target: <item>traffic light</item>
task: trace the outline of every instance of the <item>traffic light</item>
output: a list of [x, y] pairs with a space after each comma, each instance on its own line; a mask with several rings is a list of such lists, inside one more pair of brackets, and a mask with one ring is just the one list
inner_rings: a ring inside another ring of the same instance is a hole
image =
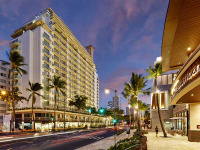
[[100, 113], [103, 113], [104, 111], [104, 109], [102, 107], [100, 110]]
[[115, 119], [114, 118], [113, 123], [117, 123], [117, 120]]
[[88, 111], [90, 114], [92, 110], [91, 109], [90, 107], [88, 110]]
[[55, 119], [52, 117], [51, 120], [52, 121]]

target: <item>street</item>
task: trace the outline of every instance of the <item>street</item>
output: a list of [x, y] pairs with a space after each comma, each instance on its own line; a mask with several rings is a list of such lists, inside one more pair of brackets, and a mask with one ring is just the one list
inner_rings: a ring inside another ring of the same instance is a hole
[[33, 138], [29, 138], [21, 140], [14, 141], [0, 144], [0, 149], [3, 150], [19, 150], [24, 149], [39, 150], [37, 149], [44, 150], [53, 150], [57, 149], [61, 150], [63, 149], [67, 149], [71, 150], [76, 149], [95, 142], [101, 140], [110, 136], [114, 135], [114, 131], [109, 129], [97, 129], [99, 130], [94, 130], [78, 132], [69, 133], [63, 134], [59, 134], [47, 136], [44, 136], [40, 137], [40, 136]]

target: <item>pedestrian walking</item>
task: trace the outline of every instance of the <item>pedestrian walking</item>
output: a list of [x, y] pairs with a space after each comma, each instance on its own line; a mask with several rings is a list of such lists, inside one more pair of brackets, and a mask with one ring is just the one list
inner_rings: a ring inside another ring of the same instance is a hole
[[129, 124], [126, 129], [127, 136], [129, 137], [130, 133], [130, 129]]
[[157, 138], [158, 136], [158, 129], [157, 125], [155, 129], [156, 135]]

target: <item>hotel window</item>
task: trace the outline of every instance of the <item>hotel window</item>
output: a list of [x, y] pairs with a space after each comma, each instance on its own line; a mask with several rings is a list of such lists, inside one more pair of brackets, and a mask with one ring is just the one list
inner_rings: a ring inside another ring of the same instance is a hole
[[6, 80], [0, 79], [0, 82], [5, 83], [6, 83]]
[[43, 37], [44, 37], [50, 41], [51, 41], [50, 38], [50, 36], [46, 33], [44, 31]]
[[55, 44], [58, 48], [59, 46], [59, 44], [58, 43], [54, 41], [54, 46]]
[[1, 70], [6, 71], [6, 68], [2, 67], [1, 66]]
[[55, 59], [59, 61], [59, 56], [58, 58], [55, 54], [54, 56], [54, 60]]
[[0, 75], [4, 77], [6, 77], [6, 74], [2, 73]]
[[54, 65], [58, 67], [59, 67], [59, 64], [58, 63], [54, 61]]
[[48, 64], [44, 62], [43, 67], [47, 69], [49, 69], [49, 65]]
[[43, 52], [49, 55], [49, 50], [47, 50], [44, 46]]
[[59, 72], [56, 68], [55, 71], [55, 73], [59, 74]]
[[156, 103], [157, 105], [156, 100], [156, 94], [153, 94], [152, 97], [152, 109], [156, 109], [157, 108]]
[[161, 109], [164, 109], [165, 107], [165, 93], [161, 93]]
[[58, 55], [59, 53], [59, 51], [55, 48], [54, 49], [54, 53], [55, 51]]
[[49, 62], [49, 56], [48, 58], [45, 54], [43, 57], [43, 60], [47, 60], [45, 61]]
[[45, 45], [49, 48], [50, 48], [50, 44], [45, 40], [43, 42], [44, 46]]

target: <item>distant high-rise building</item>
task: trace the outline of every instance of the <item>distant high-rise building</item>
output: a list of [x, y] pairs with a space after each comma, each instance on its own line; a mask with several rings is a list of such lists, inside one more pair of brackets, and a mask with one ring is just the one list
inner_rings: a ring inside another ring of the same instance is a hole
[[108, 103], [108, 109], [111, 110], [116, 109], [114, 108], [119, 108], [120, 110], [120, 97], [118, 96], [114, 96], [111, 102], [110, 100]]
[[126, 115], [130, 115], [128, 114], [133, 115], [134, 115], [134, 108], [130, 108], [130, 110], [129, 112], [129, 107], [126, 107]]
[[113, 99], [113, 109], [118, 108], [120, 109], [120, 97], [118, 96], [114, 96]]
[[[9, 69], [7, 67], [1, 66], [0, 67], [0, 91], [4, 90], [8, 90], [9, 88], [9, 84], [8, 75]], [[8, 109], [8, 104], [5, 102], [1, 100], [0, 101], [0, 131], [3, 126], [3, 114], [5, 114], [7, 109]]]
[[113, 101], [109, 101], [108, 104], [108, 110], [112, 110], [113, 108]]

